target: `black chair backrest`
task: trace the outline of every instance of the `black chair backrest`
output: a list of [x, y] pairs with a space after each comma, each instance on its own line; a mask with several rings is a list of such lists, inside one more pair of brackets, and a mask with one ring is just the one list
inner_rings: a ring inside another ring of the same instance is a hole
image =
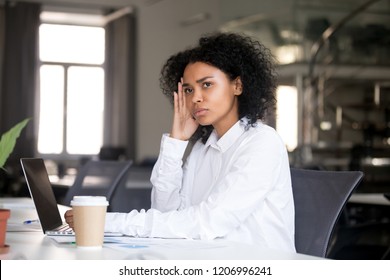
[[129, 212], [133, 210], [149, 209], [151, 205], [151, 195], [152, 185], [150, 181], [151, 171], [152, 173], [152, 167], [132, 166], [127, 172], [126, 174], [119, 183], [117, 187], [113, 193], [110, 200], [109, 211], [112, 212]]
[[131, 165], [133, 161], [119, 161], [97, 160], [90, 160], [81, 167], [76, 176], [74, 183], [67, 192], [63, 201], [62, 204], [69, 206], [73, 196], [81, 195], [100, 196], [106, 196], [108, 201], [109, 200], [114, 190], [117, 186], [119, 182]]
[[327, 252], [333, 231], [347, 201], [354, 190], [363, 178], [363, 172], [357, 171], [328, 171], [299, 169], [291, 168], [292, 187], [293, 191], [295, 208], [295, 243], [297, 252], [304, 254], [322, 257], [326, 257]]

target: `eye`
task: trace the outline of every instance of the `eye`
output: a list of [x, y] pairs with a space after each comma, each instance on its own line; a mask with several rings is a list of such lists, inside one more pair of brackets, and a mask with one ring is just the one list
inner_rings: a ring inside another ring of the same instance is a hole
[[212, 85], [211, 82], [204, 82], [203, 85], [204, 88], [208, 88]]
[[189, 94], [193, 93], [193, 89], [191, 88], [187, 88], [189, 87], [185, 88], [184, 87], [183, 91], [185, 94]]

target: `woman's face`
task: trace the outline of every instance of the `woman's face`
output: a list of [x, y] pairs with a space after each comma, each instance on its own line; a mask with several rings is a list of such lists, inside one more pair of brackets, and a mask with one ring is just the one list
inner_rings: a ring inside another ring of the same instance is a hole
[[238, 107], [238, 96], [242, 91], [241, 79], [237, 78], [231, 81], [225, 73], [217, 68], [208, 64], [200, 62], [196, 62], [187, 65], [184, 71], [183, 78], [183, 92], [186, 97], [186, 104], [187, 108], [196, 121], [201, 125], [211, 125], [215, 128], [219, 138], [239, 120]]

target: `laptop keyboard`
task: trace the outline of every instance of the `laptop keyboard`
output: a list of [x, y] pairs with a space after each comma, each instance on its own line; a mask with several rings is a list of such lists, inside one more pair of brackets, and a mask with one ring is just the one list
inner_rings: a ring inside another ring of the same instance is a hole
[[73, 235], [74, 233], [73, 229], [69, 227], [70, 226], [66, 224], [64, 225], [63, 225], [55, 229], [56, 230], [49, 231], [50, 234], [63, 235]]
[[[75, 234], [72, 228], [71, 228], [66, 224], [65, 224], [53, 230], [46, 231], [46, 234], [49, 235], [73, 235]], [[123, 234], [118, 232], [106, 232], [103, 234], [107, 237], [116, 237], [123, 236]]]

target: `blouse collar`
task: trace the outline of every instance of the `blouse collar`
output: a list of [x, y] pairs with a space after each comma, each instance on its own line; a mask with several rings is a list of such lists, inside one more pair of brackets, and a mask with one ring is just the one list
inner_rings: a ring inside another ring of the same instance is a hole
[[206, 147], [210, 146], [218, 150], [223, 153], [229, 149], [243, 133], [247, 130], [248, 121], [249, 120], [245, 117], [236, 122], [222, 137], [218, 139], [218, 136], [215, 130], [215, 129], [212, 131], [206, 143], [205, 142]]

